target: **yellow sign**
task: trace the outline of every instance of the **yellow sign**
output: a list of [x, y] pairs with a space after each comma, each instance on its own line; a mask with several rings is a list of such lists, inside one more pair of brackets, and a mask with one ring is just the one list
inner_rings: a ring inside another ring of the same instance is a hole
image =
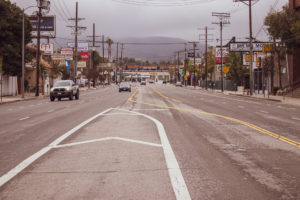
[[263, 47], [263, 52], [266, 53], [273, 51], [272, 50], [272, 45], [268, 44], [264, 44]]
[[227, 74], [229, 72], [229, 68], [226, 66], [224, 66], [223, 69], [222, 68], [223, 73]]
[[188, 78], [188, 75], [187, 74], [183, 77]]

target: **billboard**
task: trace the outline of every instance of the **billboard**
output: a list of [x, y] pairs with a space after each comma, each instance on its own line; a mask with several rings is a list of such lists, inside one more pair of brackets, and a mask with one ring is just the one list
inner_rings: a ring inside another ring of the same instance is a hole
[[[46, 37], [55, 38], [56, 34], [56, 19], [55, 15], [50, 15], [48, 16], [42, 16], [41, 21], [40, 27], [40, 31], [41, 37]], [[37, 37], [37, 32], [38, 20], [36, 15], [31, 15], [33, 16], [29, 16], [29, 18], [33, 28], [31, 33], [33, 37]]]
[[53, 54], [51, 57], [51, 59], [52, 61], [61, 62], [63, 61], [64, 63], [65, 59], [65, 56], [60, 54]]
[[88, 61], [89, 59], [89, 52], [78, 52], [78, 55], [82, 56], [81, 57], [81, 61]]
[[[217, 58], [221, 58], [221, 48], [222, 47], [218, 46], [215, 48], [215, 57]], [[229, 50], [228, 47], [223, 47], [222, 50], [223, 57], [222, 55], [223, 59], [224, 58], [229, 54]]]
[[[245, 42], [242, 42], [238, 43], [230, 43], [230, 51], [237, 52], [249, 52], [250, 50], [250, 43]], [[253, 51], [260, 52], [264, 51], [263, 50], [263, 46], [269, 43], [265, 43], [255, 42], [253, 44]]]
[[41, 50], [43, 55], [51, 55], [53, 54], [54, 44], [52, 43], [42, 43], [44, 44], [40, 44], [40, 50]]
[[64, 55], [66, 60], [73, 60], [73, 48], [61, 48], [61, 54]]
[[[88, 52], [89, 49], [88, 44], [89, 43], [78, 43], [77, 47], [77, 51], [80, 52]], [[75, 43], [68, 43], [68, 47], [71, 47], [75, 49]]]
[[[216, 65], [217, 64], [221, 64], [221, 57], [216, 57], [215, 60]], [[223, 64], [226, 63], [226, 57], [223, 57]]]

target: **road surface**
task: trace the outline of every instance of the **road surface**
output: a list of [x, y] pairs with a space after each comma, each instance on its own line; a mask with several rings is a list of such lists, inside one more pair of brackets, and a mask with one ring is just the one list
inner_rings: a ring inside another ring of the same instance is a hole
[[48, 99], [42, 99], [0, 105], [0, 199], [300, 199], [300, 108], [275, 102], [213, 93], [207, 91], [176, 87], [168, 84], [150, 84], [143, 86], [135, 84], [131, 92], [118, 92], [118, 87], [114, 85], [81, 93], [80, 100], [65, 100], [52, 102]]

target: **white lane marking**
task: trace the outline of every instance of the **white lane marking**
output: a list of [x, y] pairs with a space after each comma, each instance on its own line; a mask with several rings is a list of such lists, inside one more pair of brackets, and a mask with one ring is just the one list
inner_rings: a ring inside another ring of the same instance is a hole
[[26, 117], [19, 119], [21, 121], [31, 118], [29, 117]]
[[2, 176], [0, 178], [0, 187], [2, 186], [10, 180], [27, 167], [54, 147], [81, 128], [95, 119], [100, 116], [112, 110], [112, 108], [110, 108], [94, 116], [83, 122], [64, 134], [58, 138], [50, 144], [34, 154], [23, 161], [15, 167]]
[[299, 120], [300, 122], [300, 118], [294, 117], [291, 118], [294, 120]]
[[60, 148], [73, 146], [78, 145], [90, 143], [106, 141], [111, 140], [119, 140], [129, 142], [141, 144], [146, 145], [157, 147], [162, 147], [162, 145], [160, 144], [153, 143], [141, 141], [139, 140], [134, 140], [125, 138], [117, 137], [107, 137], [105, 138], [97, 139], [84, 141], [80, 142], [65, 144], [55, 146], [52, 148]]
[[127, 116], [131, 115], [135, 115], [135, 116], [138, 114], [124, 113], [113, 113], [109, 114], [105, 114], [103, 115], [108, 116], [121, 115], [129, 115]]
[[261, 111], [259, 112], [268, 114], [269, 112], [261, 110]]
[[55, 111], [53, 110], [49, 110], [48, 113]]
[[125, 110], [121, 109], [114, 109], [116, 110], [125, 111], [129, 112], [134, 113], [149, 119], [154, 122], [158, 130], [158, 131], [163, 148], [164, 154], [166, 161], [167, 166], [173, 189], [174, 192], [177, 200], [190, 200], [191, 198], [187, 187], [184, 179], [181, 172], [179, 165], [177, 161], [174, 153], [167, 137], [164, 127], [161, 122], [154, 118], [148, 115], [132, 111]]
[[239, 105], [238, 107], [243, 109], [244, 108], [246, 107]]
[[133, 109], [131, 110], [138, 111], [165, 111], [169, 109]]

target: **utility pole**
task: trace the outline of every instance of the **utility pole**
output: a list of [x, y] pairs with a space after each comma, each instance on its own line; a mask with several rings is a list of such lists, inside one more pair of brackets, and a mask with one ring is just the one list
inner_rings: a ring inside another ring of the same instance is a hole
[[[250, 70], [249, 74], [250, 78], [250, 95], [253, 95], [253, 46], [252, 29], [252, 1], [255, 1], [253, 0], [234, 0], [234, 2], [241, 2], [248, 6], [249, 8], [249, 32], [250, 48], [250, 65], [249, 70]], [[248, 3], [245, 2], [247, 1]]]
[[[204, 29], [200, 28], [197, 30], [205, 30], [205, 88], [207, 91], [208, 83], [207, 78], [208, 74], [208, 30], [215, 30], [207, 27], [207, 25]], [[202, 35], [204, 34], [200, 34], [200, 36], [199, 40], [201, 41], [201, 35]], [[210, 35], [212, 36], [212, 34], [209, 34]], [[211, 39], [210, 40], [211, 42]]]
[[102, 63], [104, 63], [105, 62], [104, 57], [104, 35], [102, 35]]
[[76, 2], [75, 18], [71, 18], [68, 20], [72, 20], [75, 21], [75, 26], [66, 26], [74, 29], [75, 40], [74, 49], [74, 54], [75, 59], [74, 64], [72, 75], [73, 80], [76, 84], [77, 70], [77, 62], [78, 54], [77, 56], [78, 46], [78, 38], [79, 30], [85, 30], [86, 28], [87, 27], [78, 26], [78, 21], [83, 20], [85, 19], [83, 18], [78, 18], [78, 2]]
[[122, 81], [122, 77], [123, 67], [123, 54], [124, 46], [123, 48], [124, 44], [122, 42], [121, 44], [121, 63], [120, 61], [121, 67], [121, 72], [122, 70], [120, 77], [120, 81]]
[[38, 5], [38, 11], [37, 16], [38, 20], [37, 35], [37, 45], [36, 62], [36, 85], [35, 96], [39, 96], [39, 84], [40, 68], [40, 27], [42, 14], [41, 13], [42, 8], [41, 4], [41, 0], [39, 0]]
[[177, 81], [180, 81], [180, 74], [179, 69], [180, 71], [179, 66], [179, 50], [177, 53], [177, 68], [178, 72], [177, 77]]
[[118, 71], [119, 59], [119, 54], [118, 56], [119, 50], [118, 52], [119, 46], [119, 42], [117, 42], [117, 46], [116, 59], [116, 75], [115, 80], [116, 84], [118, 84], [118, 80], [117, 79], [118, 75]]
[[217, 24], [220, 25], [220, 44], [221, 48], [220, 46], [221, 52], [221, 91], [224, 92], [224, 83], [223, 66], [223, 46], [222, 41], [223, 43], [222, 34], [223, 26], [226, 24], [230, 24], [230, 22], [228, 21], [230, 17], [230, 13], [220, 13], [214, 12], [213, 11], [212, 16], [218, 17], [219, 18], [219, 22], [213, 22], [213, 24]]
[[195, 53], [196, 44], [197, 43], [193, 42], [193, 46], [194, 60], [194, 77], [192, 78], [194, 78], [193, 82], [194, 86], [195, 89], [196, 87], [196, 73], [195, 75], [196, 71], [195, 57], [196, 56]]
[[[92, 41], [88, 41], [88, 42], [92, 42], [92, 47], [91, 60], [91, 64], [90, 68], [91, 66], [93, 70], [94, 69], [96, 68], [95, 63], [95, 55], [96, 47], [100, 47], [101, 46], [96, 46], [96, 42], [100, 42], [95, 40], [97, 38], [95, 37], [99, 37], [101, 36], [96, 36], [95, 31], [95, 23], [93, 23], [93, 34], [92, 36], [88, 36], [88, 37], [92, 37]], [[96, 81], [94, 77], [93, 79], [93, 87], [95, 87], [95, 86]], [[89, 79], [88, 81], [90, 81]]]

